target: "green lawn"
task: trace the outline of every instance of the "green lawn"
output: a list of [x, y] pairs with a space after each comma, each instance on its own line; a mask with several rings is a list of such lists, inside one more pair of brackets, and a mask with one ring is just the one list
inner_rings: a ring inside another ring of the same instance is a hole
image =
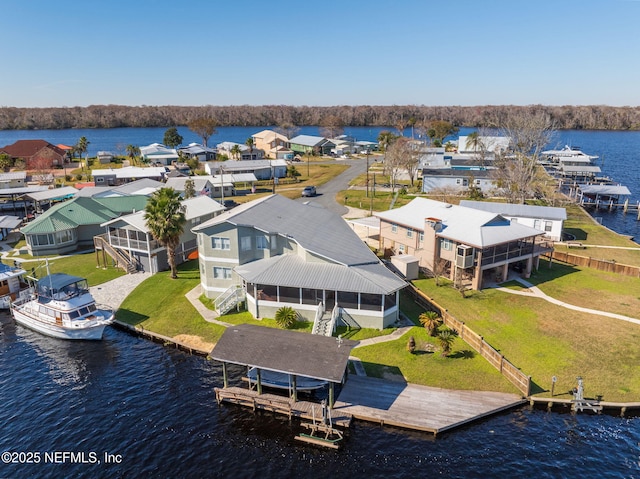
[[[533, 393], [542, 393], [549, 389], [552, 375], [558, 377], [555, 391], [568, 391], [575, 386], [575, 377], [582, 376], [585, 380], [586, 393], [591, 396], [602, 394], [606, 401], [640, 401], [640, 326], [620, 320], [573, 311], [537, 298], [520, 296], [495, 290], [486, 290], [468, 293], [468, 297], [462, 300], [458, 291], [448, 286], [437, 287], [433, 279], [415, 281], [416, 286], [447, 309], [455, 317], [477, 333], [527, 375], [531, 375], [534, 383]], [[591, 275], [583, 275], [578, 271], [571, 275], [572, 288], [575, 293], [593, 283]], [[552, 297], [567, 279], [565, 275], [560, 274], [557, 279], [551, 278], [542, 286]], [[640, 290], [636, 284], [634, 291], [638, 294]]]
[[116, 319], [170, 337], [175, 337], [179, 335], [197, 336], [207, 343], [215, 343], [221, 336], [225, 328], [221, 326], [205, 321], [184, 295], [200, 282], [198, 261], [194, 260], [180, 265], [178, 279], [172, 280], [169, 271], [158, 273], [143, 282], [125, 299], [117, 313]]

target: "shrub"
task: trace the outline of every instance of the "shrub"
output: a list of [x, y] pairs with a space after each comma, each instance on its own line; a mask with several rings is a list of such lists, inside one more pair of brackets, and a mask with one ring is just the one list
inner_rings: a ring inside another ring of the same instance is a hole
[[412, 355], [415, 351], [416, 345], [415, 340], [413, 336], [410, 336], [407, 345], [407, 349]]
[[282, 328], [287, 329], [292, 327], [295, 323], [297, 319], [298, 315], [296, 311], [292, 307], [284, 306], [277, 310], [275, 317], [276, 324]]

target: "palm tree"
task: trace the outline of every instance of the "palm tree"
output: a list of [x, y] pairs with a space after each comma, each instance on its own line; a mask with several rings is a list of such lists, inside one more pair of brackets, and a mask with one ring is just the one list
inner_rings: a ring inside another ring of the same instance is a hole
[[437, 337], [442, 351], [441, 355], [445, 357], [449, 355], [451, 351], [452, 345], [457, 336], [457, 332], [448, 328], [444, 328], [444, 329], [438, 332]]
[[180, 194], [172, 188], [163, 187], [153, 193], [147, 201], [144, 217], [146, 221], [146, 225], [154, 238], [163, 246], [167, 249], [169, 263], [171, 270], [171, 279], [177, 279], [177, 270], [175, 262], [175, 250], [179, 243], [186, 222], [184, 205], [180, 202]]
[[230, 152], [235, 159], [237, 160], [240, 155], [241, 152], [240, 145], [236, 144], [230, 149]]
[[140, 155], [140, 148], [134, 145], [130, 144], [126, 146], [126, 151], [128, 155], [132, 162], [134, 161], [136, 157]]
[[384, 151], [390, 146], [397, 137], [396, 135], [389, 131], [384, 130], [386, 131], [381, 131], [378, 136], [377, 140], [381, 149]]
[[75, 151], [79, 154], [80, 158], [87, 150], [90, 143], [86, 138], [86, 137], [82, 136], [78, 141], [76, 145], [75, 146]]
[[433, 311], [427, 311], [419, 315], [419, 321], [428, 331], [430, 336], [435, 337], [437, 332], [438, 327], [443, 323], [440, 317], [437, 312]]
[[253, 137], [249, 137], [245, 142], [245, 145], [249, 147], [249, 150], [251, 154], [253, 151], [254, 145], [254, 141]]

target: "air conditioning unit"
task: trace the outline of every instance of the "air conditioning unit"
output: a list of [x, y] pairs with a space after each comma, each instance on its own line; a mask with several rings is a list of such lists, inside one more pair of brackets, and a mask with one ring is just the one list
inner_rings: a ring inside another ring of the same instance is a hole
[[458, 245], [456, 252], [456, 267], [465, 269], [473, 267], [475, 257], [474, 252], [474, 248], [469, 246], [463, 245]]

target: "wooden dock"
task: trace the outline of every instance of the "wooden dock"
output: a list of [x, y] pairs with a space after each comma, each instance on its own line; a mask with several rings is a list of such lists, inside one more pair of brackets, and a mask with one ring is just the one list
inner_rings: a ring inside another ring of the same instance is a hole
[[553, 410], [557, 409], [574, 411], [591, 410], [591, 412], [599, 413], [604, 412], [611, 413], [618, 412], [621, 417], [631, 414], [636, 415], [640, 414], [640, 402], [620, 403], [616, 402], [604, 401], [597, 399], [587, 399], [582, 402], [597, 406], [597, 409], [591, 409], [587, 407], [583, 407], [573, 399], [557, 397], [550, 397], [530, 396], [529, 400], [530, 406], [544, 406], [549, 410]]
[[[322, 408], [320, 404], [308, 401], [296, 401], [281, 395], [272, 394], [266, 393], [260, 394], [256, 391], [238, 387], [230, 387], [226, 388], [214, 388], [217, 402], [220, 403], [224, 402], [236, 404], [251, 408], [255, 411], [259, 410], [272, 412], [288, 416], [290, 418], [296, 418], [311, 421], [314, 417], [314, 407], [316, 421], [322, 417]], [[331, 411], [331, 416], [334, 426], [345, 428], [350, 427], [352, 416], [342, 411], [334, 410]]]
[[450, 390], [360, 376], [350, 376], [343, 388], [334, 407], [334, 411], [351, 415], [356, 419], [408, 429], [430, 432], [434, 435], [469, 423], [476, 420], [525, 404], [526, 400], [516, 394], [489, 392]]
[[[331, 413], [333, 424], [337, 427], [348, 428], [353, 418], [377, 424], [428, 432], [435, 435], [485, 417], [525, 404], [526, 400], [516, 394], [489, 392], [449, 390], [366, 377], [351, 376], [343, 387]], [[227, 402], [252, 408], [254, 411], [263, 410], [302, 419], [311, 420], [313, 416], [312, 409], [315, 405], [316, 421], [321, 413], [321, 405], [306, 401], [294, 401], [286, 397], [273, 394], [259, 394], [255, 391], [237, 387], [215, 388], [217, 403]]]

